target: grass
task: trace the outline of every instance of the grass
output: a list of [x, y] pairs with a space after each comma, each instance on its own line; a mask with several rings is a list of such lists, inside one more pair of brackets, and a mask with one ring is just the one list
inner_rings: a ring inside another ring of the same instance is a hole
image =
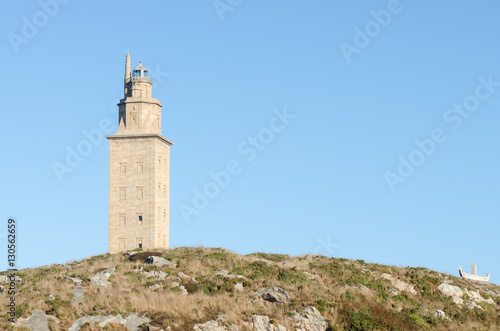
[[[482, 304], [483, 309], [460, 308], [437, 289], [446, 277], [453, 280], [453, 284], [465, 288], [478, 290], [484, 299], [490, 298], [485, 289], [500, 290], [498, 286], [487, 284], [481, 287], [473, 283], [423, 268], [393, 267], [370, 263], [360, 260], [351, 260], [309, 255], [294, 257], [279, 254], [257, 253], [242, 256], [220, 248], [182, 247], [168, 250], [143, 251], [128, 257], [117, 254], [107, 254], [95, 256], [76, 262], [68, 262], [66, 272], [61, 265], [55, 265], [23, 270], [18, 273], [23, 280], [19, 287], [23, 289], [17, 297], [16, 317], [26, 317], [36, 308], [60, 319], [60, 323], [52, 329], [68, 329], [78, 317], [93, 315], [111, 315], [119, 314], [125, 317], [132, 313], [147, 314], [154, 326], [176, 330], [192, 329], [194, 324], [214, 319], [221, 313], [228, 314], [228, 321], [243, 330], [242, 322], [250, 321], [252, 314], [266, 315], [275, 322], [294, 329], [288, 318], [308, 305], [316, 307], [331, 323], [332, 330], [397, 330], [500, 329], [500, 312], [497, 305]], [[288, 305], [270, 305], [253, 297], [256, 290], [269, 286], [279, 286], [288, 292], [292, 302]], [[397, 295], [390, 294], [391, 284], [388, 280], [378, 277], [383, 273], [390, 273], [400, 280], [414, 286], [418, 294], [414, 295], [398, 291]], [[70, 275], [82, 279], [86, 290], [83, 303], [77, 306], [70, 304], [74, 282], [63, 278]], [[88, 279], [96, 272], [116, 266], [116, 273], [110, 278], [111, 286], [104, 288], [89, 283]], [[143, 263], [148, 256], [160, 256], [174, 262], [176, 266], [154, 266]], [[167, 280], [158, 280], [137, 271], [141, 266], [144, 272], [153, 271], [162, 271], [171, 277]], [[231, 274], [244, 276], [243, 278], [215, 276], [215, 270], [228, 270]], [[438, 319], [432, 314], [437, 309], [443, 310], [451, 320]], [[0, 329], [12, 329], [6, 319], [7, 315], [0, 315]], [[175, 278], [179, 272], [196, 278], [197, 282]], [[187, 289], [189, 295], [182, 295], [180, 288], [170, 285], [174, 280]], [[243, 283], [243, 292], [235, 291], [235, 283]], [[154, 292], [147, 287], [158, 283], [161, 287]], [[315, 279], [308, 279], [306, 272], [320, 276]], [[0, 293], [0, 299], [7, 300], [7, 293]], [[94, 325], [86, 325], [87, 330], [97, 330]], [[492, 297], [499, 302], [499, 297]], [[110, 331], [116, 326], [109, 326]]]

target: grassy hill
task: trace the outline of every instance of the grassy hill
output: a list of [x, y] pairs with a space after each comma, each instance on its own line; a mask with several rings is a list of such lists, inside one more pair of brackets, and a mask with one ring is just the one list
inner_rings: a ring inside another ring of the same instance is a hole
[[[223, 249], [195, 248], [182, 247], [177, 249], [133, 252], [133, 255], [105, 254], [70, 263], [22, 270], [17, 273], [16, 317], [18, 321], [15, 325], [9, 322], [3, 305], [0, 327], [5, 330], [30, 330], [36, 323], [48, 325], [50, 330], [76, 330], [81, 328], [71, 326], [82, 317], [95, 318], [80, 325], [82, 330], [128, 330], [123, 321], [130, 315], [130, 320], [141, 317], [139, 330], [192, 330], [196, 325], [196, 330], [292, 330], [301, 327], [325, 330], [500, 330], [500, 286], [469, 281], [423, 268], [395, 267], [316, 255], [294, 257], [278, 254], [256, 253], [242, 256]], [[273, 294], [256, 295], [257, 290], [278, 287], [270, 290]], [[165, 259], [155, 258], [156, 265], [144, 263], [152, 255]], [[5, 290], [0, 296], [5, 304], [9, 297]], [[113, 320], [102, 322], [102, 316], [115, 316]]]

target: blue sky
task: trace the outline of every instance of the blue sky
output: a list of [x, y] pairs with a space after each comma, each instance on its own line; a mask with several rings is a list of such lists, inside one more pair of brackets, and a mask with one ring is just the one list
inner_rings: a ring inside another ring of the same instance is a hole
[[[90, 140], [84, 132], [114, 133], [117, 125], [116, 103], [122, 97], [125, 54], [129, 46], [133, 67], [141, 60], [154, 76], [153, 95], [163, 103], [162, 134], [175, 143], [171, 148], [170, 247], [187, 246], [223, 247], [242, 254], [260, 251], [295, 255], [314, 253], [400, 266], [421, 266], [457, 275], [459, 264], [468, 272], [471, 262], [477, 262], [480, 274], [491, 273], [491, 282], [500, 283], [499, 248], [500, 150], [500, 89], [499, 4], [490, 1], [443, 3], [427, 1], [319, 1], [167, 1], [162, 2], [41, 0], [6, 3], [0, 23], [2, 75], [2, 162], [1, 218], [16, 217], [19, 224], [18, 268], [64, 262], [107, 252], [108, 142], [104, 139]], [[91, 143], [89, 151], [58, 177], [53, 164], [68, 165], [66, 155]], [[218, 185], [211, 174], [225, 171], [228, 165], [239, 168], [225, 185]], [[195, 193], [209, 191], [203, 205], [194, 206]], [[114, 127], [105, 132], [99, 128], [102, 122], [112, 121]], [[5, 248], [0, 251], [2, 269], [7, 269]]]

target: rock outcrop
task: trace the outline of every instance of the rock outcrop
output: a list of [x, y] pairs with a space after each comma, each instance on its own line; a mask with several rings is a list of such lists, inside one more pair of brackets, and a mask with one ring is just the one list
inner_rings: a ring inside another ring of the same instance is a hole
[[16, 323], [16, 326], [22, 327], [26, 327], [32, 331], [50, 331], [49, 324], [49, 320], [51, 320], [58, 324], [59, 320], [54, 316], [48, 315], [44, 312], [40, 310], [33, 310], [32, 315], [26, 318], [19, 318]]
[[150, 319], [146, 317], [140, 317], [136, 314], [132, 314], [124, 318], [120, 315], [116, 315], [102, 316], [88, 316], [82, 317], [76, 320], [73, 325], [69, 329], [69, 331], [79, 331], [82, 326], [86, 323], [97, 323], [101, 328], [105, 327], [109, 323], [119, 324], [125, 326], [131, 330], [138, 330], [140, 326], [144, 323], [149, 323]]
[[255, 292], [254, 296], [257, 297], [261, 297], [263, 300], [275, 303], [287, 303], [290, 301], [288, 293], [284, 290], [279, 287], [274, 286], [266, 288], [262, 288]]
[[405, 291], [411, 294], [416, 295], [417, 293], [413, 285], [404, 282], [399, 280], [392, 275], [385, 273], [380, 276], [380, 277], [389, 280], [394, 287], [401, 291]]
[[276, 325], [272, 323], [271, 322], [268, 316], [260, 315], [252, 315], [252, 318], [250, 324], [252, 330], [259, 331], [284, 331], [288, 330], [283, 325], [279, 324]]
[[108, 280], [108, 278], [112, 275], [110, 274], [114, 274], [116, 269], [114, 268], [108, 268], [110, 269], [103, 270], [97, 273], [92, 277], [88, 280], [93, 283], [99, 286], [107, 287], [111, 284]]
[[164, 266], [174, 267], [175, 265], [174, 263], [164, 258], [156, 256], [149, 256], [145, 261], [146, 264], [151, 264], [159, 267]]
[[296, 313], [292, 318], [293, 321], [297, 331], [323, 331], [327, 330], [330, 324], [328, 320], [324, 317], [321, 314], [315, 307], [311, 306], [306, 306], [301, 312], [300, 314]]
[[222, 270], [215, 271], [215, 275], [217, 276], [220, 275], [231, 279], [238, 278], [244, 278], [244, 276], [240, 275], [235, 275], [230, 273], [226, 270], [220, 269]]

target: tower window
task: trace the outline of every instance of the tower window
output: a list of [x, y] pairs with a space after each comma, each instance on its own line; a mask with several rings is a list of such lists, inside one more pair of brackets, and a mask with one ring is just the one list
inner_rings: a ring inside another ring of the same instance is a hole
[[142, 243], [139, 243], [138, 246], [138, 248], [142, 248]]
[[143, 215], [138, 214], [138, 225], [142, 226], [143, 224]]
[[119, 225], [121, 226], [125, 226], [126, 222], [126, 214], [120, 214], [119, 217]]
[[120, 198], [121, 200], [125, 200], [126, 198], [126, 188], [122, 187], [120, 189]]
[[138, 174], [143, 174], [144, 172], [144, 164], [142, 163], [137, 163], [137, 167], [138, 171], [137, 169]]

